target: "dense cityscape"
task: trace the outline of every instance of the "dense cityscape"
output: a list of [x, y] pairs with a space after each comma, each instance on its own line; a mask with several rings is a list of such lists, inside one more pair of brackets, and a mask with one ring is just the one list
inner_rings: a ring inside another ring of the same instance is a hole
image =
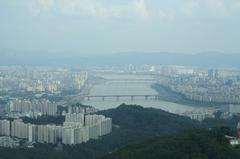
[[240, 47], [239, 43], [240, 35], [240, 0], [87, 0], [0, 0], [0, 159], [240, 159]]
[[229, 103], [238, 104], [240, 103], [240, 96], [239, 92], [240, 88], [240, 77], [239, 72], [223, 71], [211, 69], [208, 70], [204, 72], [198, 72], [192, 71], [192, 73], [181, 74], [179, 75], [174, 74], [171, 76], [161, 80], [160, 83], [164, 86], [175, 92], [182, 94], [185, 98], [196, 101], [203, 102]]
[[[56, 144], [61, 143], [67, 145], [81, 144], [91, 139], [97, 139], [102, 136], [109, 134], [112, 130], [112, 119], [101, 115], [97, 115], [98, 109], [89, 106], [73, 105], [66, 101], [71, 101], [72, 97], [79, 96], [79, 103], [84, 101], [94, 83], [102, 82], [102, 78], [96, 80], [95, 74], [110, 74], [115, 72], [121, 75], [128, 74], [137, 75], [151, 75], [157, 83], [151, 83], [156, 84], [172, 92], [179, 94], [183, 99], [197, 103], [205, 103], [206, 105], [214, 102], [215, 106], [211, 108], [203, 108], [188, 110], [178, 114], [201, 122], [207, 119], [215, 118], [216, 112], [221, 111], [222, 113], [220, 117], [224, 119], [230, 119], [234, 115], [240, 113], [239, 101], [240, 77], [240, 72], [233, 70], [229, 70], [194, 68], [179, 66], [163, 66], [145, 65], [141, 66], [127, 65], [123, 67], [94, 68], [89, 72], [81, 70], [79, 71], [60, 68], [44, 68], [22, 67], [18, 66], [14, 67], [0, 67], [1, 72], [0, 83], [1, 97], [1, 114], [0, 129], [1, 141], [1, 146], [14, 148], [20, 146], [20, 141], [24, 141], [26, 147], [33, 147], [35, 143], [47, 143]], [[59, 124], [34, 124], [23, 120], [26, 118], [36, 120], [47, 117], [62, 117], [65, 119]], [[58, 96], [64, 92], [64, 98], [56, 100], [55, 96]], [[32, 94], [27, 98], [21, 95], [23, 94]], [[44, 94], [51, 94], [51, 96], [44, 96]], [[162, 100], [161, 99], [149, 99], [152, 100]], [[20, 94], [13, 93], [13, 91]]]
[[[1, 139], [2, 146], [11, 147], [18, 147], [21, 140], [27, 141], [27, 146], [31, 146], [34, 142], [56, 144], [60, 142], [67, 145], [79, 144], [83, 142], [86, 142], [90, 139], [96, 139], [111, 132], [112, 127], [111, 118], [107, 118], [102, 115], [90, 114], [96, 112], [96, 109], [90, 107], [72, 106], [62, 106], [58, 103], [42, 97], [40, 93], [55, 94], [64, 91], [80, 91], [84, 87], [88, 77], [87, 72], [79, 71], [74, 72], [63, 69], [55, 69], [57, 70], [41, 68], [43, 69], [38, 69], [18, 67], [1, 67], [1, 78], [0, 83], [1, 89], [1, 100], [7, 102], [4, 107], [1, 107], [1, 112], [3, 120], [0, 121], [0, 135], [7, 136], [2, 138]], [[61, 125], [49, 124], [45, 125], [26, 123], [21, 118], [26, 117], [36, 119], [43, 117], [47, 117], [49, 116], [56, 117], [63, 116], [65, 119]], [[14, 89], [14, 92], [29, 93], [33, 95], [29, 98], [19, 97], [21, 98], [14, 98], [11, 93]]]
[[[4, 141], [2, 146], [16, 147], [19, 146], [20, 139], [27, 140], [28, 142], [27, 146], [31, 145], [36, 142], [56, 144], [60, 142], [67, 145], [79, 144], [83, 142], [86, 142], [90, 139], [96, 139], [100, 136], [106, 135], [111, 132], [112, 123], [111, 118], [107, 118], [103, 115], [89, 114], [94, 112], [96, 110], [88, 107], [74, 106], [68, 106], [65, 110], [58, 114], [58, 108], [56, 103], [45, 100], [36, 100], [32, 101], [22, 100], [17, 100], [15, 99], [9, 103], [6, 107], [6, 119], [0, 120], [0, 134], [9, 137], [7, 138], [0, 138]], [[65, 119], [61, 125], [50, 124], [44, 125], [27, 123], [22, 121], [20, 117], [38, 118], [42, 116], [46, 117], [51, 116], [64, 116]], [[14, 140], [9, 138], [10, 137], [14, 138]]]
[[2, 67], [0, 68], [1, 72], [0, 77], [0, 86], [1, 90], [0, 91], [16, 91], [39, 92], [44, 92], [55, 93], [64, 90], [73, 90], [75, 89], [80, 90], [84, 85], [88, 77], [88, 76], [87, 72], [81, 71], [70, 71], [66, 69], [64, 69], [58, 68], [60, 69], [48, 68], [28, 67], [24, 67], [18, 66], [20, 67]]

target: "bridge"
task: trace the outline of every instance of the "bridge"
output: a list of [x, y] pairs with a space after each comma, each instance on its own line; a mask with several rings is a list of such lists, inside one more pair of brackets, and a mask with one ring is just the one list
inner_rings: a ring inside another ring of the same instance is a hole
[[159, 81], [155, 79], [105, 79], [106, 81], [113, 82], [122, 83], [127, 82], [127, 83], [131, 82], [138, 83], [156, 83]]
[[106, 98], [115, 98], [118, 102], [122, 97], [122, 99], [124, 98], [128, 98], [132, 100], [136, 99], [136, 98], [140, 99], [138, 98], [142, 98], [146, 100], [150, 99], [159, 100], [161, 96], [158, 94], [154, 95], [153, 94], [149, 95], [93, 95], [85, 96], [85, 100], [86, 99], [89, 101], [94, 98], [97, 98], [102, 99], [103, 102]]

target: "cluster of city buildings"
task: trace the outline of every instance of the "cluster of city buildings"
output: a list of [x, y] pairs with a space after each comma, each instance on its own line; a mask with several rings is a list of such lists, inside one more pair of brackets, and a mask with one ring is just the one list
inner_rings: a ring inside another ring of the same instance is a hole
[[68, 107], [67, 105], [67, 109], [65, 112], [64, 110], [62, 114], [65, 115], [66, 113], [67, 112], [71, 114], [76, 113], [76, 114], [80, 113], [91, 114], [95, 113], [99, 110], [95, 108], [90, 106], [73, 105], [69, 105]]
[[235, 74], [226, 74], [228, 73], [222, 71], [211, 69], [207, 70], [198, 72], [197, 71], [192, 73], [193, 74], [174, 74], [167, 76], [163, 77], [158, 81], [160, 82], [158, 83], [174, 92], [178, 93], [185, 97], [187, 99], [199, 102], [205, 102], [226, 103], [230, 103], [239, 104], [240, 102], [240, 72], [239, 74], [233, 73]]
[[218, 118], [225, 119], [230, 119], [234, 117], [235, 116], [239, 116], [240, 112], [240, 105], [238, 104], [226, 104], [215, 107], [209, 108], [202, 108], [204, 109], [197, 108], [192, 110], [186, 111], [180, 114], [181, 115], [186, 116], [192, 119], [193, 120], [197, 120], [201, 122], [202, 121], [209, 118], [216, 118], [216, 114], [218, 117]]
[[199, 110], [201, 109], [197, 109], [195, 110], [187, 111], [181, 114], [181, 115], [191, 118], [192, 120], [196, 120], [201, 122], [202, 121], [209, 118], [215, 118], [215, 114], [214, 116], [215, 110], [213, 109], [205, 109]]
[[4, 91], [7, 92], [13, 90], [15, 91], [19, 90], [23, 90], [29, 92], [49, 92], [53, 93], [65, 90], [80, 90], [85, 84], [88, 78], [88, 73], [84, 71], [74, 71], [66, 69], [58, 68], [35, 67], [29, 67], [13, 66], [9, 67], [5, 66], [7, 67], [0, 67], [0, 91]]
[[225, 104], [227, 105], [222, 105], [218, 107], [217, 111], [221, 112], [221, 116], [219, 116], [223, 119], [229, 119], [235, 116], [239, 116], [240, 112], [240, 104]]
[[229, 112], [231, 114], [240, 114], [240, 105], [238, 104], [239, 105], [233, 104], [227, 104], [229, 105], [225, 105], [221, 106], [221, 111], [224, 112]]
[[46, 99], [32, 99], [34, 100], [26, 99], [21, 99], [15, 98], [8, 102], [5, 108], [7, 115], [12, 118], [16, 118], [24, 116], [31, 117], [46, 116], [56, 116], [57, 114], [58, 108], [56, 102], [53, 102]]
[[111, 118], [108, 118], [102, 115], [95, 115], [97, 114], [89, 115], [91, 114], [86, 115], [83, 113], [72, 113], [74, 114], [67, 113], [65, 116], [65, 122], [61, 125], [56, 125], [52, 124], [46, 125], [38, 125], [29, 123], [25, 123], [20, 119], [16, 119], [12, 121], [6, 119], [4, 120], [0, 120], [0, 136], [4, 136], [21, 139], [27, 140], [28, 142], [47, 143], [55, 144], [61, 142], [66, 145], [70, 145], [79, 144], [86, 142], [91, 139], [97, 139], [101, 136], [111, 133], [112, 129], [112, 122]]
[[154, 65], [145, 64], [141, 65], [128, 64], [126, 65], [116, 66], [94, 67], [90, 68], [93, 70], [97, 73], [135, 73], [133, 74], [138, 73], [147, 73], [151, 72], [152, 73], [157, 71], [159, 67], [158, 67]]

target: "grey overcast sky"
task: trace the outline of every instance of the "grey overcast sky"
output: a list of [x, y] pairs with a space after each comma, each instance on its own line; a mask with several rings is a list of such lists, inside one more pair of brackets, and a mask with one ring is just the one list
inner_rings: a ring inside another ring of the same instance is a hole
[[109, 53], [134, 51], [151, 52], [160, 52], [164, 51], [171, 52], [197, 53], [199, 52], [218, 51], [226, 53], [240, 53], [240, 0], [0, 0], [0, 48], [7, 48], [19, 50], [63, 51], [66, 52], [95, 53]]

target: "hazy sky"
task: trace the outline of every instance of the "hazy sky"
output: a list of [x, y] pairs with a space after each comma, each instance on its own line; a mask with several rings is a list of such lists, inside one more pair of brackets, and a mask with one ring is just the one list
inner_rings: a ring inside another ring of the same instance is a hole
[[100, 53], [119, 52], [138, 51], [151, 52], [155, 51], [184, 52], [192, 53], [210, 51], [219, 51], [229, 53], [240, 52], [240, 0], [0, 0], [0, 48], [8, 48], [24, 50], [63, 51], [74, 51], [84, 53]]

